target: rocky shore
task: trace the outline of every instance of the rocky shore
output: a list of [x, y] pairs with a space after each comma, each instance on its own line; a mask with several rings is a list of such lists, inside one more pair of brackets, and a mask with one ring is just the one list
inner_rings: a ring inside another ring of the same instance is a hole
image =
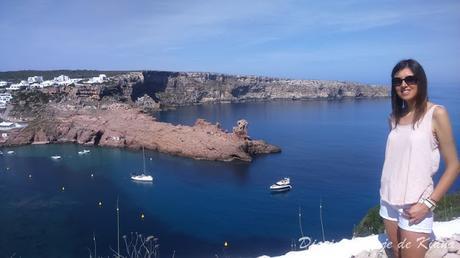
[[388, 89], [381, 87], [346, 82], [307, 80], [292, 80], [250, 76], [237, 76], [208, 73], [196, 73], [145, 71], [117, 74], [102, 84], [85, 84], [22, 90], [13, 93], [13, 99], [1, 116], [4, 120], [18, 122], [28, 122], [28, 127], [20, 129], [14, 129], [2, 134], [0, 146], [8, 146], [43, 143], [65, 143], [70, 142], [88, 145], [129, 148], [145, 148], [175, 155], [199, 159], [228, 161], [235, 160], [251, 161], [256, 154], [280, 152], [280, 148], [258, 140], [252, 140], [247, 133], [247, 121], [239, 121], [232, 133], [225, 132], [218, 124], [214, 125], [199, 119], [194, 126], [174, 125], [157, 121], [146, 113], [178, 106], [212, 103], [256, 101], [267, 101], [277, 99], [310, 99], [375, 98], [388, 96]]
[[110, 104], [97, 109], [93, 107], [79, 108], [60, 105], [50, 105], [45, 108], [36, 119], [30, 121], [26, 128], [8, 131], [8, 137], [2, 139], [0, 146], [11, 146], [29, 144], [60, 143], [74, 143], [89, 145], [138, 149], [142, 147], [153, 150], [174, 155], [198, 159], [226, 161], [238, 160], [251, 161], [255, 155], [260, 154], [280, 152], [280, 148], [266, 143], [260, 140], [252, 140], [247, 134], [247, 121], [241, 120], [231, 133], [226, 132], [217, 124], [211, 124], [201, 119], [197, 120], [194, 126], [174, 125], [157, 121], [152, 117], [133, 107], [126, 104]]

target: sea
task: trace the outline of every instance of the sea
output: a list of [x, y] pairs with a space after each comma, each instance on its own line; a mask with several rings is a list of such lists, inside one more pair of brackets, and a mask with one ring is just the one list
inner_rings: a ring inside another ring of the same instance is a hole
[[[114, 257], [118, 247], [124, 256], [137, 240], [155, 239], [157, 257], [256, 257], [262, 255], [276, 256], [300, 248], [299, 237], [307, 237], [311, 242], [336, 241], [353, 236], [353, 230], [370, 208], [379, 204], [379, 187], [388, 127], [387, 118], [390, 111], [390, 98], [379, 99], [288, 101], [280, 101], [188, 106], [153, 114], [157, 120], [177, 124], [193, 125], [197, 118], [203, 118], [213, 123], [219, 122], [229, 132], [239, 119], [247, 119], [250, 138], [262, 139], [281, 148], [281, 153], [257, 156], [252, 162], [227, 162], [194, 160], [145, 150], [146, 169], [154, 178], [153, 183], [137, 183], [130, 180], [130, 174], [143, 171], [143, 151], [111, 148], [87, 147], [73, 144], [33, 145], [1, 149], [0, 162], [0, 253], [7, 257]], [[446, 107], [449, 113], [457, 146], [460, 146], [460, 86], [442, 85], [430, 88], [430, 100]], [[268, 186], [285, 177], [290, 177], [293, 189], [289, 192], [272, 194]], [[450, 192], [460, 190], [460, 179], [451, 187]], [[89, 148], [90, 153], [81, 156], [76, 152]], [[437, 182], [444, 168], [443, 164], [434, 178]], [[61, 155], [61, 160], [51, 159], [52, 155]]]

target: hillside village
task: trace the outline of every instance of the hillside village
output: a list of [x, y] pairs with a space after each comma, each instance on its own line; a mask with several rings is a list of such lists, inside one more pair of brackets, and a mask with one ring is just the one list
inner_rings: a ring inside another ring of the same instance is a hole
[[110, 79], [104, 74], [99, 74], [99, 76], [85, 79], [83, 78], [71, 78], [66, 75], [62, 75], [55, 77], [51, 80], [44, 80], [42, 76], [34, 76], [30, 77], [26, 80], [22, 80], [18, 83], [14, 83], [6, 81], [0, 81], [0, 110], [6, 108], [8, 103], [13, 99], [12, 91], [17, 91], [31, 89], [41, 89], [51, 87], [57, 87], [73, 85], [77, 87], [81, 86], [97, 84], [101, 84], [109, 81]]

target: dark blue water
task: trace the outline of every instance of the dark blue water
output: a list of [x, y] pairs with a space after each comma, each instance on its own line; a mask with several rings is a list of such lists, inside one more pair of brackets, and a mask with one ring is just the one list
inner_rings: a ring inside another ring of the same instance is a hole
[[[157, 114], [159, 120], [179, 124], [193, 124], [197, 117], [220, 123], [230, 131], [238, 119], [244, 118], [249, 121], [249, 133], [252, 138], [263, 139], [282, 148], [282, 153], [258, 157], [251, 163], [198, 161], [146, 151], [147, 169], [155, 178], [154, 184], [141, 184], [130, 181], [129, 174], [142, 169], [142, 152], [103, 148], [90, 148], [91, 154], [83, 156], [76, 155], [83, 146], [71, 145], [26, 146], [14, 148], [16, 154], [0, 156], [0, 249], [2, 254], [26, 257], [89, 257], [89, 249], [94, 251], [93, 234], [96, 238], [98, 255], [113, 255], [109, 248], [116, 249], [116, 203], [119, 198], [121, 233], [138, 232], [159, 237], [161, 257], [171, 257], [175, 250], [175, 257], [245, 257], [265, 254], [278, 255], [290, 251], [292, 241], [300, 237], [298, 212], [301, 207], [304, 234], [315, 239], [322, 239], [319, 211], [321, 201], [326, 240], [335, 240], [352, 236], [353, 226], [358, 223], [370, 207], [377, 205], [380, 175], [388, 126], [386, 119], [389, 112], [389, 99], [376, 100], [338, 101], [279, 101], [275, 102], [192, 106]], [[432, 89], [431, 100], [446, 106], [450, 114], [458, 147], [460, 134], [460, 89], [452, 86]], [[286, 175], [292, 178], [293, 190], [287, 193], [274, 195], [268, 191], [269, 185]], [[51, 160], [50, 155], [61, 154], [62, 160]], [[458, 179], [451, 190], [460, 190]], [[223, 248], [226, 240], [229, 247]]]

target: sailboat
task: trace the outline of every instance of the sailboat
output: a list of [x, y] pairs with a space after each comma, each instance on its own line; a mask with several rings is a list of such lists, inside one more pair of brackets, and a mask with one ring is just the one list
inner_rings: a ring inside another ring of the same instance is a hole
[[133, 175], [132, 173], [131, 178], [132, 180], [142, 182], [151, 182], [153, 181], [153, 177], [152, 176], [147, 174], [146, 172], [145, 157], [144, 146], [143, 149], [143, 169], [142, 173], [138, 175]]

